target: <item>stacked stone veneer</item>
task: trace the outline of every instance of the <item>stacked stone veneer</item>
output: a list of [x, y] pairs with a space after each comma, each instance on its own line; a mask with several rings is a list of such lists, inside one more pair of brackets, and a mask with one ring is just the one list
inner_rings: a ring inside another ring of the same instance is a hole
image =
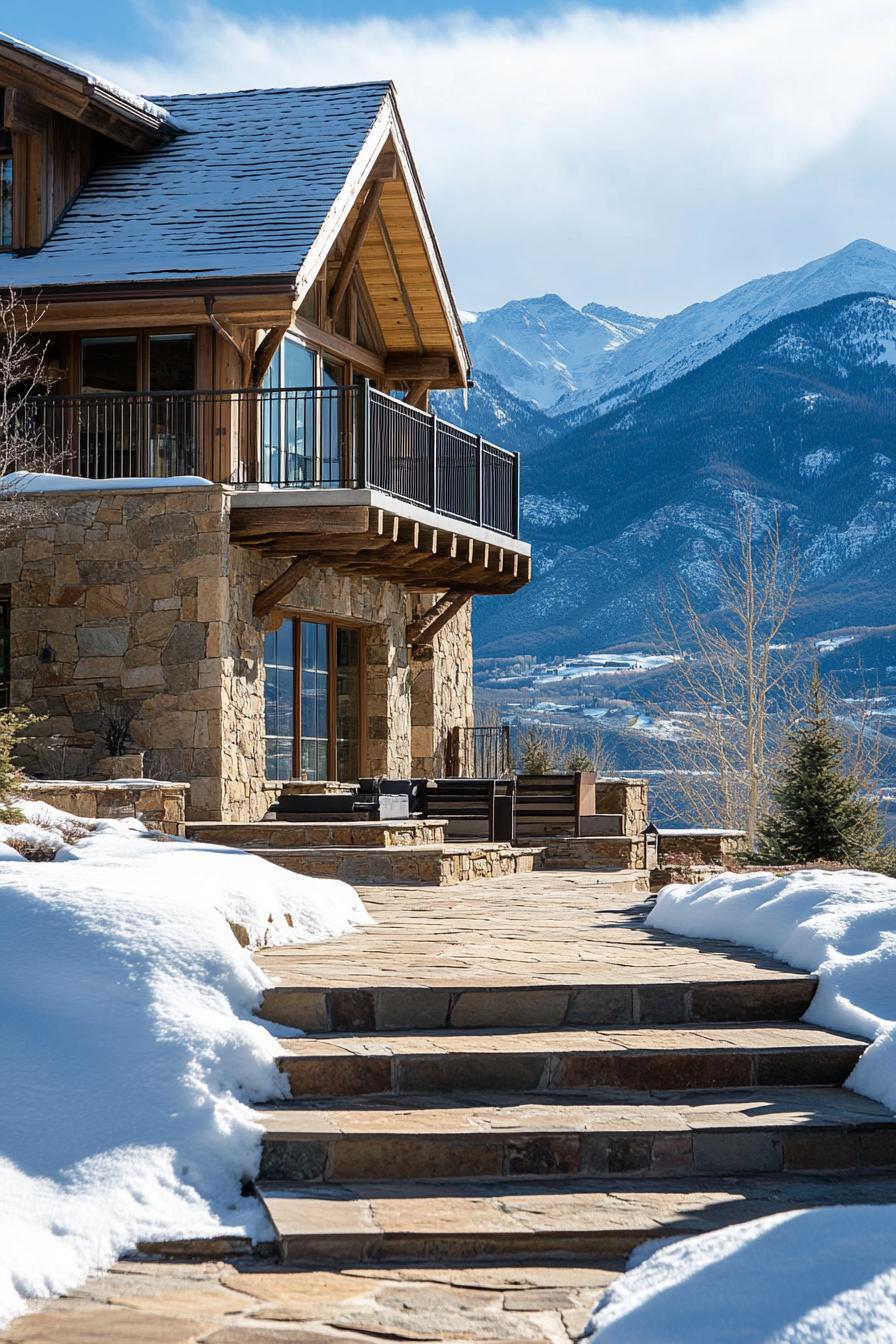
[[[67, 778], [90, 776], [106, 750], [104, 731], [109, 715], [129, 714], [134, 744], [145, 751], [145, 774], [189, 783], [188, 816], [207, 819], [252, 820], [262, 817], [273, 792], [264, 778], [264, 627], [251, 613], [254, 597], [288, 562], [229, 544], [230, 493], [227, 488], [202, 486], [40, 495], [21, 536], [10, 534], [0, 554], [0, 582], [12, 589], [11, 700], [44, 716], [23, 748], [23, 765], [32, 774]], [[438, 772], [448, 727], [471, 719], [472, 677], [468, 611], [462, 612], [437, 635], [431, 655], [411, 661], [406, 642], [406, 623], [432, 597], [419, 598], [393, 583], [321, 569], [303, 578], [271, 619], [303, 613], [350, 619], [367, 626], [368, 771], [396, 776]]]

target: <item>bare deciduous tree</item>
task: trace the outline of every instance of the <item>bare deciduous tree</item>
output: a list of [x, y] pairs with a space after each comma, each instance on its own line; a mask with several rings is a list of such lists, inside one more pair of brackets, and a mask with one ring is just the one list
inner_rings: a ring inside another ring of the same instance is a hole
[[[30, 473], [52, 469], [52, 455], [40, 431], [40, 396], [51, 386], [53, 379], [47, 362], [46, 345], [37, 332], [41, 312], [10, 290], [0, 294], [0, 477], [6, 478], [11, 472]], [[0, 496], [0, 523], [21, 522], [18, 507], [22, 503], [20, 490], [7, 488]]]
[[745, 830], [751, 846], [765, 809], [775, 745], [791, 718], [783, 709], [794, 697], [799, 652], [785, 644], [781, 635], [793, 608], [799, 579], [798, 556], [783, 540], [778, 515], [758, 525], [751, 507], [736, 507], [734, 518], [734, 546], [722, 565], [718, 608], [710, 617], [697, 610], [692, 593], [681, 584], [683, 620], [672, 615], [668, 603], [661, 603], [664, 645], [676, 660], [668, 691], [686, 714], [679, 738], [659, 745], [668, 781], [694, 821]]

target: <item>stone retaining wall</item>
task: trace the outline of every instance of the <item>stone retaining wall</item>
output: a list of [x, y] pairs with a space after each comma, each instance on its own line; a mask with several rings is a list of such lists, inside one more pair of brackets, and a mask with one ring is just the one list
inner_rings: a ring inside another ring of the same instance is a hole
[[546, 867], [588, 870], [627, 869], [642, 870], [645, 865], [645, 844], [643, 836], [605, 836], [601, 837], [573, 837], [551, 840], [544, 847], [544, 862]]
[[19, 791], [22, 798], [45, 804], [85, 819], [117, 819], [136, 817], [149, 827], [170, 834], [183, 834], [188, 784], [157, 781], [136, 782], [59, 780], [55, 781], [26, 781]]

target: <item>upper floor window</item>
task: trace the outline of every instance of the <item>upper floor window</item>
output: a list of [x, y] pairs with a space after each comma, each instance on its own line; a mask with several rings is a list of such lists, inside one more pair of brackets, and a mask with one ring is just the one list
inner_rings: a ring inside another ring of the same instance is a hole
[[0, 249], [10, 249], [12, 245], [13, 223], [13, 168], [11, 135], [9, 131], [0, 130]]

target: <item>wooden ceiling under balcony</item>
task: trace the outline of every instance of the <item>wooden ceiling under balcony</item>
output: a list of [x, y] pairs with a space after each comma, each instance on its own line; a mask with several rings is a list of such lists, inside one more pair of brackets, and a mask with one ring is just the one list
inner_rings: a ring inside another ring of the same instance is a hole
[[382, 508], [356, 505], [241, 507], [237, 497], [231, 512], [231, 542], [294, 560], [306, 559], [321, 567], [391, 581], [412, 589], [477, 594], [507, 594], [525, 585], [531, 578], [531, 560], [528, 546], [511, 538], [485, 539], [462, 531], [462, 525], [445, 518], [444, 526], [427, 525]]

